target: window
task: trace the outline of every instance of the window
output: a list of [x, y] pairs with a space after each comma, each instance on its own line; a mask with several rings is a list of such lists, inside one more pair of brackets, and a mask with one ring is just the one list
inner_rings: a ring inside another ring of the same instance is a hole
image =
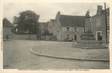
[[67, 31], [69, 31], [69, 29], [71, 28], [67, 27]]

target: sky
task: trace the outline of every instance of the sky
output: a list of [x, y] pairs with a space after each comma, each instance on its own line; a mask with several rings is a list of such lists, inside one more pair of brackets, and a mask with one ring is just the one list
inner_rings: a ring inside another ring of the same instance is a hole
[[13, 17], [15, 16], [19, 16], [19, 13], [26, 10], [31, 10], [35, 12], [36, 14], [40, 15], [39, 21], [42, 22], [46, 22], [50, 20], [51, 19], [55, 19], [55, 17], [58, 11], [62, 12], [61, 13], [61, 14], [70, 15], [80, 15], [82, 16], [86, 14], [87, 10], [91, 11], [90, 12], [91, 17], [92, 16], [96, 14], [97, 6], [98, 5], [102, 5], [102, 7], [104, 3], [98, 2], [100, 3], [84, 3], [68, 2], [57, 2], [59, 3], [55, 2], [51, 3], [45, 2], [44, 3], [42, 2], [36, 3], [38, 2], [34, 3], [35, 2], [31, 3], [32, 2], [26, 3], [20, 3], [14, 2], [16, 3], [12, 2], [4, 2], [3, 7], [3, 17], [5, 17], [11, 21], [12, 23], [13, 21]]

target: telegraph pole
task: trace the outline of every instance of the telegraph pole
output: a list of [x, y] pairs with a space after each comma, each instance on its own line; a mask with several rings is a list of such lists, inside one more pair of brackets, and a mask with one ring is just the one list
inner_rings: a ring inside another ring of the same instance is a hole
[[107, 14], [106, 7], [106, 3], [104, 3], [104, 7], [105, 13], [105, 20], [106, 32], [106, 43], [108, 43], [107, 38], [108, 38], [107, 35]]

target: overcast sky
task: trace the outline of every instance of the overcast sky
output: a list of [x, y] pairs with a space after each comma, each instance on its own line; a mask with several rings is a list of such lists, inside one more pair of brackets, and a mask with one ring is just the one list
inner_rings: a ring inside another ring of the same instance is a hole
[[88, 10], [90, 11], [90, 15], [94, 15], [96, 13], [97, 5], [102, 5], [103, 7], [103, 3], [69, 3], [71, 2], [67, 3], [62, 2], [60, 3], [4, 3], [3, 12], [4, 17], [8, 18], [12, 23], [13, 19], [14, 16], [18, 16], [20, 12], [27, 10], [31, 10], [35, 12], [36, 14], [40, 15], [40, 17], [39, 21], [41, 22], [45, 22], [51, 20], [49, 19], [54, 19], [58, 11], [62, 12], [61, 13], [61, 14], [72, 15], [85, 15], [86, 11]]

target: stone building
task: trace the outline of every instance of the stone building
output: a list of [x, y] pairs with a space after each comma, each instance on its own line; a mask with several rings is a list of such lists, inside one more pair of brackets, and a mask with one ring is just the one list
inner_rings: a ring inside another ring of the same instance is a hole
[[57, 40], [56, 35], [57, 37], [56, 32], [56, 20], [52, 19], [48, 22], [48, 29], [50, 36], [48, 36], [52, 39], [50, 40]]
[[48, 29], [48, 23], [46, 22], [39, 22], [40, 35], [41, 39], [40, 37], [41, 40], [45, 40], [45, 33]]
[[[108, 11], [109, 13], [109, 9], [104, 10], [102, 7], [103, 6], [99, 6], [97, 7], [97, 11], [96, 15], [93, 16], [88, 19], [90, 20], [86, 20], [86, 22], [90, 21], [90, 25], [89, 23], [90, 27], [86, 27], [86, 28], [90, 28], [92, 32], [95, 36], [95, 39], [98, 40], [103, 40], [105, 42], [107, 37], [108, 40], [108, 37], [105, 36], [109, 34], [106, 32], [108, 30], [106, 29], [107, 27], [108, 24], [109, 25], [109, 14], [108, 12], [106, 16], [105, 13], [105, 11]], [[108, 19], [107, 18], [107, 22], [104, 21], [106, 20], [105, 15]], [[87, 25], [87, 24], [86, 23], [86, 25]], [[107, 33], [107, 34], [106, 35], [106, 33]], [[109, 26], [108, 26], [108, 27], [109, 27]]]
[[76, 43], [75, 47], [78, 46], [76, 47], [91, 48], [103, 48], [108, 47], [109, 37], [109, 8], [105, 9], [107, 8], [103, 9], [103, 7], [98, 5], [97, 8], [97, 12], [94, 16], [90, 16], [88, 11], [86, 14], [85, 25], [84, 30], [85, 28], [85, 32], [81, 34], [80, 38], [82, 39], [79, 41], [77, 41], [77, 45]]
[[52, 29], [53, 29], [52, 25], [49, 25], [52, 23], [48, 22], [41, 22], [39, 23], [40, 35], [40, 40], [53, 40], [53, 34]]
[[4, 18], [3, 21], [3, 40], [13, 39], [12, 38], [13, 35], [12, 30], [13, 27], [10, 21], [6, 18]]
[[80, 39], [79, 36], [82, 35], [80, 34], [84, 32], [85, 16], [78, 16], [66, 15], [62, 15], [59, 11], [56, 16], [55, 23], [54, 27], [55, 25], [55, 33], [57, 40], [64, 41], [68, 41], [79, 40]]
[[[73, 41], [75, 42], [74, 46], [77, 47], [90, 48], [92, 47], [97, 48], [98, 46], [102, 47], [106, 47], [106, 45], [109, 41], [109, 8], [107, 8], [103, 9], [103, 7], [99, 5], [97, 7], [97, 11], [95, 15], [94, 16], [90, 16], [90, 12], [88, 10], [84, 16], [78, 16], [68, 15], [64, 15], [59, 12], [57, 14], [55, 18], [56, 19], [51, 19], [49, 22], [45, 23], [40, 23], [41, 35], [42, 35], [41, 37], [48, 40], [52, 40], [54, 39], [60, 41]], [[43, 34], [47, 34], [45, 35], [43, 37]]]
[[97, 8], [97, 12], [95, 16], [91, 17], [91, 21], [92, 25], [95, 25], [93, 26], [94, 28], [92, 29], [94, 36], [95, 34], [96, 40], [100, 41], [98, 40], [102, 41], [101, 40], [104, 42], [109, 42], [109, 28], [108, 30], [109, 26], [109, 8], [105, 9], [102, 8], [102, 6], [98, 6]]
[[103, 9], [103, 7], [99, 5], [97, 7], [97, 11], [95, 15], [94, 16], [90, 16], [90, 12], [88, 10], [87, 13], [86, 12], [85, 16], [78, 16], [68, 15], [64, 15], [59, 12], [57, 14], [55, 19], [54, 20], [50, 20], [49, 25], [48, 23], [48, 28], [49, 32], [53, 34], [53, 36], [55, 36], [57, 40], [62, 41], [75, 41], [73, 42], [78, 43], [76, 44], [83, 47], [84, 45], [86, 49], [87, 48], [100, 46], [101, 47], [106, 47], [106, 45], [109, 41], [109, 8], [107, 8]]

